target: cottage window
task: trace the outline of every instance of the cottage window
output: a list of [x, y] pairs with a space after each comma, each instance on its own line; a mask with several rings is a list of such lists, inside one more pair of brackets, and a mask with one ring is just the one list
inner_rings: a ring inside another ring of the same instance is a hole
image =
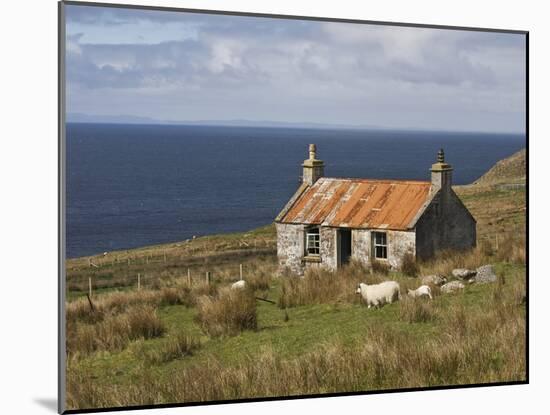
[[373, 232], [373, 237], [374, 257], [377, 259], [387, 259], [387, 236], [385, 232]]
[[319, 228], [311, 228], [306, 230], [306, 255], [320, 255], [320, 239]]

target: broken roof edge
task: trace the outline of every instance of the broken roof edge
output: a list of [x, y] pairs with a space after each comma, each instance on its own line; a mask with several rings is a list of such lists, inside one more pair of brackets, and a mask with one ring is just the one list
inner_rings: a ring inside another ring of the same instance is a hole
[[276, 217], [274, 221], [276, 223], [277, 223], [281, 222], [284, 217], [293, 206], [295, 203], [306, 190], [310, 187], [307, 183], [303, 182], [298, 188], [294, 194], [283, 208]]
[[415, 185], [431, 185], [431, 181], [423, 180], [401, 179], [382, 179], [370, 178], [336, 177], [321, 177], [318, 181], [325, 180], [336, 180], [357, 181], [366, 182], [389, 183], [411, 184]]
[[426, 200], [417, 212], [416, 214], [410, 222], [408, 226], [410, 229], [414, 229], [420, 219], [424, 214], [428, 208], [431, 204], [433, 200], [441, 191], [441, 189], [438, 189], [437, 191], [429, 193], [427, 198]]
[[318, 227], [338, 229], [362, 230], [365, 231], [389, 231], [410, 232], [414, 232], [415, 228], [384, 227], [374, 227], [342, 226], [338, 226], [321, 223], [297, 222], [277, 222], [286, 225], [290, 225], [310, 227]]

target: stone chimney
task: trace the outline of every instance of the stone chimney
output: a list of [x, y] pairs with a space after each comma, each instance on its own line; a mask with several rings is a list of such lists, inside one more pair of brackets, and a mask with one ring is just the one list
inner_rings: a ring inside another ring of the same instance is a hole
[[303, 174], [302, 178], [303, 182], [309, 185], [313, 185], [318, 179], [324, 175], [324, 164], [322, 160], [316, 159], [316, 144], [309, 144], [309, 158], [305, 160], [302, 165], [303, 167]]
[[452, 173], [453, 169], [450, 164], [445, 163], [445, 158], [443, 149], [440, 149], [437, 156], [437, 163], [432, 164], [431, 171], [431, 191], [435, 192], [441, 189], [444, 191], [448, 191], [451, 189], [452, 181]]

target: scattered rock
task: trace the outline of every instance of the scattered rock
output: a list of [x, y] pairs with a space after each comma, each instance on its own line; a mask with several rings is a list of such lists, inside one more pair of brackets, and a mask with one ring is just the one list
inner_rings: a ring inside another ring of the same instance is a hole
[[457, 269], [453, 269], [452, 271], [452, 275], [456, 278], [463, 279], [461, 280], [468, 279], [469, 279], [475, 276], [477, 272], [474, 270], [472, 270], [461, 268]]
[[455, 292], [461, 290], [465, 287], [463, 283], [459, 281], [452, 281], [448, 283], [447, 283], [442, 286], [441, 287], [441, 292], [444, 293], [450, 293]]
[[490, 283], [495, 282], [497, 281], [497, 277], [494, 271], [494, 269], [492, 265], [485, 265], [478, 268], [477, 267], [477, 272], [475, 277], [473, 279], [474, 282], [479, 283]]
[[438, 286], [440, 286], [446, 283], [447, 281], [446, 277], [439, 275], [430, 275], [422, 277], [421, 281], [423, 285], [427, 285], [432, 284]]

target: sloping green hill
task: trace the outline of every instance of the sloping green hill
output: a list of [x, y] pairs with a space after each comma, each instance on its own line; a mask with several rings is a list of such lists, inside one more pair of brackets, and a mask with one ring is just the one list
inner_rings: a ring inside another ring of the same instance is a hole
[[495, 243], [497, 238], [501, 240], [525, 236], [526, 214], [526, 151], [523, 149], [509, 157], [498, 162], [481, 177], [472, 184], [463, 186], [457, 186], [453, 188], [476, 219], [477, 225], [478, 243], [484, 239], [489, 239]]
[[526, 150], [523, 149], [509, 157], [499, 161], [493, 167], [477, 180], [473, 184], [485, 185], [525, 183], [526, 179]]

